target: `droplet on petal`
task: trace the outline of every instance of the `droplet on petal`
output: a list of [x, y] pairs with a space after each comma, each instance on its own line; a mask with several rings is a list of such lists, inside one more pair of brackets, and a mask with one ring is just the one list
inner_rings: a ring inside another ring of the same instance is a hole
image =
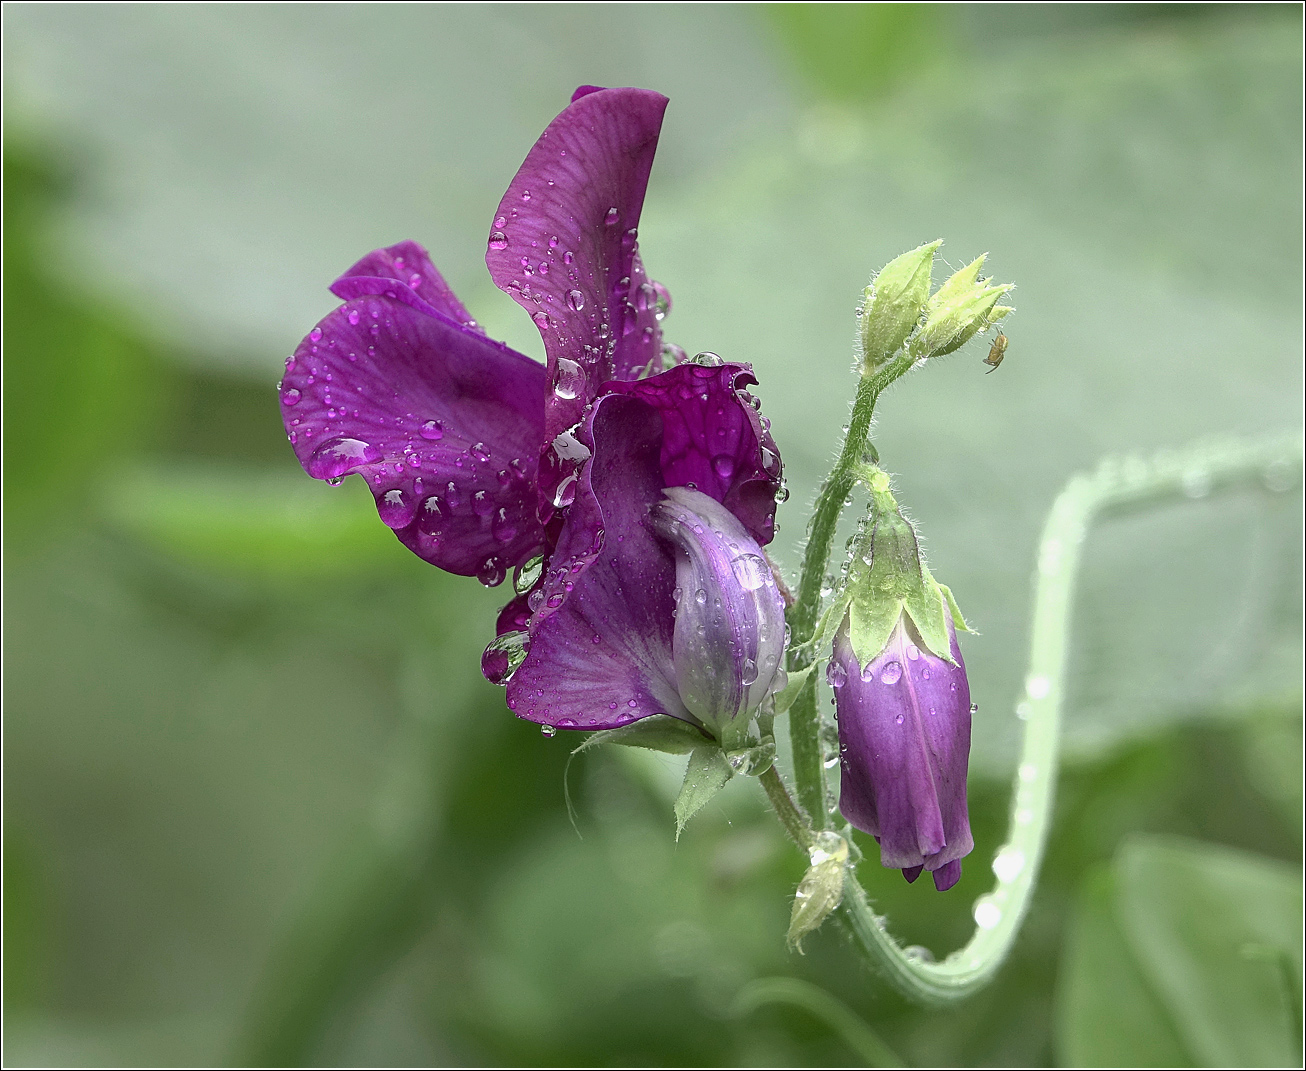
[[309, 475], [317, 479], [330, 479], [344, 476], [357, 468], [377, 461], [381, 455], [380, 451], [364, 441], [352, 438], [336, 438], [323, 443], [313, 454], [306, 466]]
[[883, 667], [880, 676], [880, 680], [883, 685], [894, 685], [901, 679], [902, 673], [902, 665], [897, 661], [891, 661]]
[[555, 395], [561, 399], [570, 400], [584, 392], [586, 384], [586, 373], [580, 364], [567, 358], [558, 358], [555, 376], [554, 391]]
[[419, 432], [422, 438], [431, 441], [437, 441], [443, 438], [443, 427], [439, 421], [433, 419], [424, 422], [420, 427]]

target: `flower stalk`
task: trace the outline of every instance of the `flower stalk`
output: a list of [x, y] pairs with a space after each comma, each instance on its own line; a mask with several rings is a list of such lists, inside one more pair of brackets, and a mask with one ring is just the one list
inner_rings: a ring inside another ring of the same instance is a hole
[[[900, 945], [890, 933], [885, 919], [875, 914], [853, 872], [848, 873], [837, 913], [863, 954], [903, 994], [922, 1003], [941, 1004], [966, 998], [990, 981], [1004, 963], [1030, 905], [1049, 833], [1057, 773], [1061, 714], [1076, 579], [1083, 546], [1094, 525], [1104, 518], [1148, 511], [1192, 499], [1194, 486], [1205, 494], [1261, 483], [1272, 490], [1301, 483], [1303, 441], [1299, 434], [1201, 445], [1177, 452], [1164, 452], [1147, 461], [1136, 457], [1105, 459], [1094, 473], [1073, 477], [1055, 501], [1042, 531], [1035, 582], [1031, 651], [1024, 692], [1014, 711], [1024, 725], [1020, 761], [1014, 778], [1007, 840], [991, 862], [997, 884], [972, 905], [976, 929], [968, 944], [941, 962], [933, 962]], [[796, 778], [806, 776], [795, 764]]]

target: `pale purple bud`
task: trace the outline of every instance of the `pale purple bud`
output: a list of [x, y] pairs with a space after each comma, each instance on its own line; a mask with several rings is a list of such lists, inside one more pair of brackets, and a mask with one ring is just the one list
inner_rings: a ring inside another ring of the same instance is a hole
[[785, 683], [782, 662], [785, 640], [784, 604], [773, 575], [759, 545], [726, 507], [702, 492], [679, 487], [666, 490], [664, 499], [652, 510], [652, 526], [657, 533], [674, 546], [676, 559], [676, 613], [672, 650], [677, 689], [687, 710], [720, 739], [729, 728], [741, 730], [769, 692]]
[[853, 826], [874, 836], [880, 844], [882, 865], [902, 869], [907, 881], [914, 881], [922, 868], [931, 871], [940, 892], [949, 888], [961, 877], [961, 859], [973, 849], [965, 797], [971, 721], [971, 698], [950, 610], [945, 609], [952, 664], [931, 652], [923, 643], [909, 615], [903, 613], [882, 651], [864, 666], [859, 665], [849, 641], [847, 623], [836, 636], [831, 675], [835, 688], [841, 759], [840, 811]]

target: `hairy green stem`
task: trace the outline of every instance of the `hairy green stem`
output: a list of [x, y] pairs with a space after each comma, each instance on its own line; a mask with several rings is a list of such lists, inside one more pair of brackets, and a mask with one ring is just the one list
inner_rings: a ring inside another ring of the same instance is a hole
[[[914, 358], [907, 352], [860, 380], [841, 453], [819, 494], [813, 510], [796, 599], [788, 614], [791, 636], [790, 670], [801, 670], [817, 656], [801, 647], [812, 640], [820, 614], [823, 586], [840, 515], [853, 488], [857, 469], [869, 444], [869, 434], [876, 401], [886, 387], [910, 369]], [[799, 801], [817, 830], [828, 828], [829, 822], [817, 700], [817, 687], [814, 678], [802, 690], [789, 711], [793, 767]]]
[[805, 817], [795, 804], [773, 763], [759, 778], [760, 782], [781, 822], [795, 843], [805, 852], [809, 851], [813, 842], [812, 830]]
[[1277, 492], [1300, 485], [1303, 450], [1300, 434], [1253, 441], [1204, 445], [1143, 460], [1139, 458], [1106, 459], [1093, 474], [1074, 477], [1053, 504], [1042, 533], [1036, 575], [1029, 670], [1016, 714], [1025, 724], [1022, 752], [1013, 787], [1008, 839], [992, 861], [997, 885], [973, 904], [976, 931], [968, 944], [939, 964], [900, 946], [870, 907], [865, 893], [850, 873], [838, 913], [865, 954], [906, 996], [936, 1004], [964, 998], [989, 981], [1005, 960], [1029, 906], [1050, 827], [1058, 763], [1058, 741], [1076, 576], [1083, 544], [1094, 522], [1104, 516], [1141, 511], [1256, 481]]

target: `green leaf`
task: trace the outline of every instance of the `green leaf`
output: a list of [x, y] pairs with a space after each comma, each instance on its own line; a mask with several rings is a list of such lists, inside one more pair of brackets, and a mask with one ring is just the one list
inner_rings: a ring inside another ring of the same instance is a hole
[[1184, 1045], [1166, 1008], [1146, 980], [1115, 915], [1116, 880], [1105, 865], [1090, 874], [1080, 892], [1077, 911], [1068, 931], [1056, 996], [1056, 1041], [1058, 1060], [1062, 1066], [1129, 1066], [1148, 1067], [1191, 1066], [1194, 1061]]
[[707, 743], [707, 738], [701, 730], [683, 720], [666, 715], [655, 715], [617, 728], [595, 732], [571, 752], [574, 756], [601, 744], [616, 744], [647, 749], [675, 755], [686, 754]]
[[1138, 836], [1124, 843], [1117, 859], [1119, 920], [1151, 984], [1173, 1015], [1182, 1038], [1200, 1064], [1214, 1066], [1299, 1065], [1302, 1057], [1299, 1009], [1302, 968], [1302, 876], [1299, 867], [1227, 848], [1170, 838]]
[[683, 786], [674, 804], [678, 838], [688, 820], [713, 798], [732, 778], [734, 772], [725, 755], [717, 746], [696, 746], [690, 754]]
[[1068, 940], [1058, 996], [1058, 1049], [1066, 1065], [1205, 1066], [1269, 1066], [1301, 1063], [1300, 1021], [1302, 902], [1300, 870], [1287, 864], [1221, 846], [1140, 834], [1124, 842], [1110, 871], [1097, 871], [1086, 883]]

